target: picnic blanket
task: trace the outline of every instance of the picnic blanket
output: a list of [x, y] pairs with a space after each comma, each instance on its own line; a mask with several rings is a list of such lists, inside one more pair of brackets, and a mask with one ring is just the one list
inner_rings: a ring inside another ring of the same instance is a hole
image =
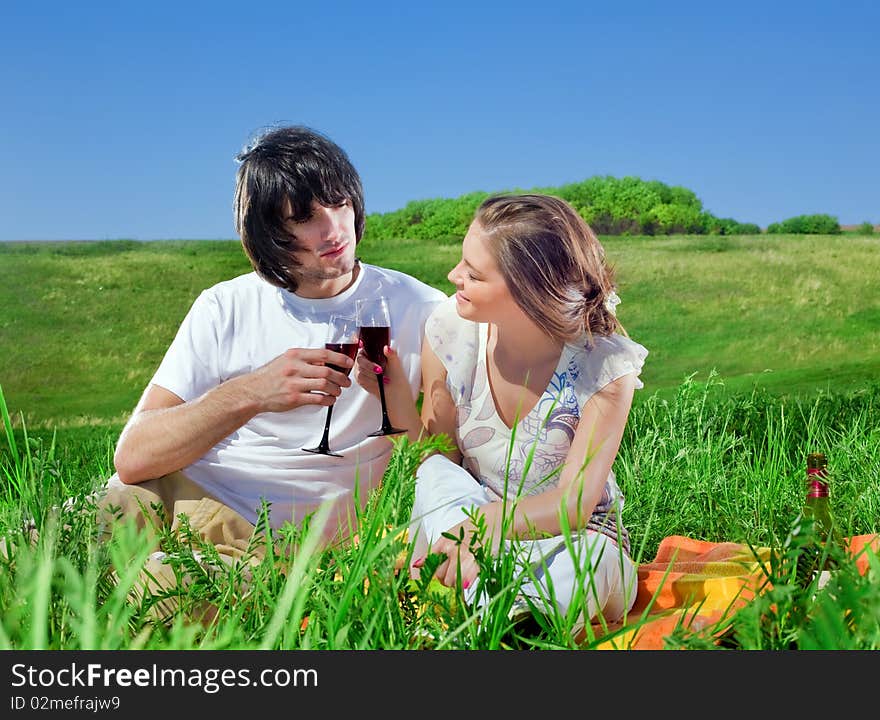
[[[597, 636], [609, 634], [611, 638], [598, 644], [598, 649], [663, 649], [665, 638], [681, 625], [696, 633], [743, 606], [766, 588], [767, 578], [761, 564], [769, 559], [769, 548], [752, 548], [740, 543], [703, 541], [673, 534], [661, 540], [655, 560], [639, 565], [637, 599], [625, 622], [609, 627], [592, 626]], [[880, 534], [855, 535], [847, 539], [847, 548], [861, 574], [865, 574], [869, 565], [867, 546], [876, 554], [880, 554]]]

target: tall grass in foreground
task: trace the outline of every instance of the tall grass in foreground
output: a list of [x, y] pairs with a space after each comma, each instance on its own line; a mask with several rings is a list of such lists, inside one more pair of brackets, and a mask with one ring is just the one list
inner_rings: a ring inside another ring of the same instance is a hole
[[[60, 448], [50, 438], [29, 438], [26, 428], [13, 429], [0, 391], [6, 442], [0, 458], [0, 525], [7, 549], [0, 556], [0, 649], [405, 649], [592, 648], [600, 642], [602, 629], [588, 627], [577, 643], [572, 637], [574, 617], [537, 616], [526, 635], [507, 618], [511, 600], [509, 567], [484, 557], [480, 581], [497, 590], [492, 603], [479, 614], [428, 579], [431, 563], [418, 581], [394, 568], [411, 565], [411, 549], [403, 535], [412, 501], [414, 471], [423, 453], [437, 445], [398, 440], [382, 488], [371, 496], [361, 516], [357, 544], [320, 550], [315, 543], [322, 518], [279, 532], [265, 560], [250, 568], [198, 562], [194, 552], [212, 553], [183, 537], [162, 536], [161, 543], [187, 590], [155, 597], [137, 590], [137, 571], [152, 549], [132, 526], [119, 524], [109, 541], [97, 542], [94, 515], [88, 496], [110, 473], [111, 436], [104, 447]], [[833, 581], [822, 590], [801, 590], [793, 581], [791, 559], [796, 546], [786, 542], [803, 498], [804, 461], [808, 451], [826, 452], [832, 474], [832, 503], [844, 535], [879, 532], [880, 498], [880, 387], [797, 402], [756, 394], [731, 397], [719, 393], [720, 379], [705, 383], [685, 382], [671, 401], [655, 396], [634, 408], [614, 471], [627, 499], [622, 518], [631, 533], [636, 561], [651, 560], [663, 536], [681, 534], [713, 541], [730, 540], [773, 549], [765, 569], [772, 588], [737, 613], [700, 632], [690, 632], [685, 623], [666, 639], [670, 648], [789, 649], [793, 648], [880, 649], [880, 564], [874, 555], [864, 576], [845, 558]], [[218, 611], [202, 623], [185, 620], [206, 606]], [[160, 622], [151, 619], [169, 600], [178, 608]], [[84, 472], [77, 468], [77, 449], [86, 454]], [[35, 545], [30, 544], [31, 521], [40, 534]], [[58, 511], [71, 496], [77, 499], [66, 511]]]

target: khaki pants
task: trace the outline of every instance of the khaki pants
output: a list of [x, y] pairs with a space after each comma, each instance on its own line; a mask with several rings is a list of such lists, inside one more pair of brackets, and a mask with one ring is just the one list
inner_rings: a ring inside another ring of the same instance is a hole
[[[180, 471], [159, 478], [127, 486], [114, 474], [98, 495], [98, 518], [104, 540], [109, 538], [112, 524], [132, 519], [156, 545], [157, 551], [149, 556], [141, 572], [138, 587], [131, 592], [135, 600], [141, 600], [147, 593], [158, 594], [175, 593], [152, 605], [149, 611], [151, 618], [168, 621], [180, 606], [180, 597], [185, 595], [192, 580], [189, 576], [178, 577], [164, 552], [158, 552], [157, 529], [168, 528], [173, 533], [179, 533], [181, 528], [180, 514], [186, 516], [193, 536], [214, 546], [224, 564], [241, 566], [244, 580], [250, 579], [249, 566], [259, 564], [265, 553], [265, 540], [254, 537], [255, 526], [237, 512], [213, 498]], [[216, 616], [217, 608], [205, 601], [187, 613], [193, 619], [208, 623]], [[156, 504], [164, 510], [161, 514], [156, 511]]]

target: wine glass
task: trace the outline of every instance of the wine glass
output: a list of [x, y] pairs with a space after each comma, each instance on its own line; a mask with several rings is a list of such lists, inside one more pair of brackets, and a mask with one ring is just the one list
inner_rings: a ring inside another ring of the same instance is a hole
[[382, 413], [382, 424], [380, 429], [369, 436], [391, 435], [406, 432], [406, 430], [393, 427], [389, 419], [387, 411], [384, 387], [384, 372], [386, 365], [386, 358], [383, 351], [383, 347], [390, 344], [390, 315], [386, 297], [379, 296], [372, 298], [358, 300], [356, 304], [358, 323], [360, 327], [360, 338], [365, 356], [383, 370], [376, 374], [379, 388]]
[[[353, 359], [356, 355], [359, 347], [359, 327], [357, 319], [349, 316], [337, 315], [331, 315], [329, 320], [326, 339], [324, 348], [344, 354]], [[329, 450], [329, 431], [334, 404], [327, 407], [326, 418], [322, 437], [317, 447], [302, 449], [308, 452], [338, 457], [342, 456]], [[329, 363], [329, 367], [345, 374], [350, 374], [350, 368], [345, 368]]]

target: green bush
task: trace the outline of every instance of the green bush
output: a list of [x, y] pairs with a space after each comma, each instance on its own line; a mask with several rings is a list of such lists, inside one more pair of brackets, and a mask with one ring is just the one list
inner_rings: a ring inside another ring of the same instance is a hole
[[638, 217], [639, 228], [635, 231], [640, 234], [651, 235], [676, 234], [701, 234], [705, 232], [706, 225], [703, 212], [699, 208], [685, 205], [659, 204], [652, 207]]
[[374, 213], [367, 216], [365, 235], [374, 240], [401, 238], [436, 240], [450, 236], [455, 236], [460, 240], [466, 233], [477, 207], [489, 194], [484, 192], [475, 192], [452, 199], [428, 199], [411, 201], [403, 208], [392, 212], [381, 214]]
[[796, 216], [768, 226], [767, 232], [774, 234], [839, 234], [841, 229], [837, 218], [824, 214], [814, 214]]
[[[537, 192], [558, 196], [571, 204], [598, 235], [720, 234], [725, 235], [759, 234], [761, 229], [753, 223], [742, 223], [730, 218], [718, 218], [705, 210], [695, 192], [680, 186], [671, 186], [657, 180], [645, 181], [638, 177], [593, 176], [585, 180], [553, 187], [538, 187], [527, 190], [509, 190], [501, 192]], [[366, 236], [372, 240], [406, 239], [423, 240], [452, 244], [463, 238], [478, 206], [490, 193], [479, 191], [452, 198], [425, 199], [409, 202], [403, 209], [381, 214], [374, 213], [367, 217]]]
[[761, 229], [757, 224], [751, 223], [741, 223], [731, 218], [717, 218], [710, 216], [706, 216], [706, 228], [705, 232], [709, 234], [715, 234], [728, 236], [733, 235], [750, 235], [761, 234]]

